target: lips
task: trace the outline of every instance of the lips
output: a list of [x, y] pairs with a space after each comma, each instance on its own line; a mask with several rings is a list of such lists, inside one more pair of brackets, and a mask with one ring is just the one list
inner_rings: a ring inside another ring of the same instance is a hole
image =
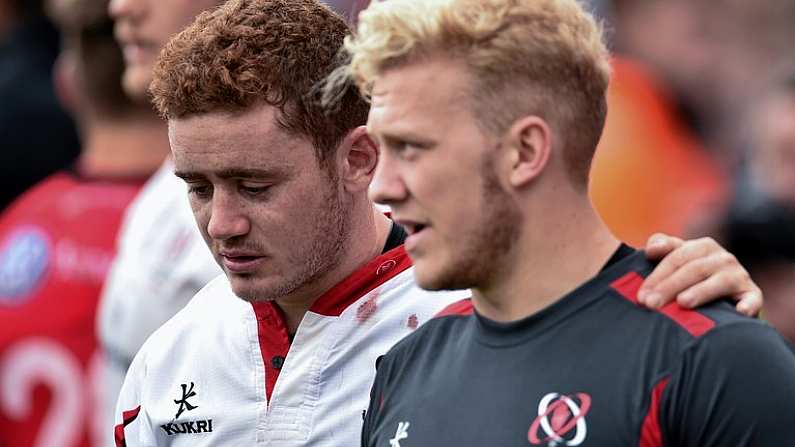
[[403, 227], [409, 235], [405, 241], [404, 246], [407, 252], [411, 253], [415, 251], [423, 238], [427, 233], [429, 228], [428, 224], [417, 221], [406, 219], [395, 219], [395, 221]]
[[401, 223], [401, 224], [406, 230], [409, 235], [412, 235], [421, 232], [426, 226], [423, 224], [408, 222], [404, 222], [406, 223]]
[[125, 62], [130, 63], [141, 63], [150, 60], [156, 53], [159, 48], [155, 43], [146, 39], [139, 37], [131, 27], [119, 25], [116, 29], [115, 36], [121, 47], [124, 55]]
[[251, 253], [231, 252], [222, 252], [219, 253], [223, 267], [231, 273], [242, 274], [255, 272], [265, 261], [266, 257]]

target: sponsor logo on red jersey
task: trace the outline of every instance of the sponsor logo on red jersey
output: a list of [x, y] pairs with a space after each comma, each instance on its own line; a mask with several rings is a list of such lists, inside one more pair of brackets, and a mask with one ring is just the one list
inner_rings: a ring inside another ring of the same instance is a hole
[[49, 239], [44, 231], [34, 226], [23, 226], [10, 234], [0, 246], [0, 304], [12, 305], [20, 303], [34, 291], [44, 277], [50, 262], [52, 248]]

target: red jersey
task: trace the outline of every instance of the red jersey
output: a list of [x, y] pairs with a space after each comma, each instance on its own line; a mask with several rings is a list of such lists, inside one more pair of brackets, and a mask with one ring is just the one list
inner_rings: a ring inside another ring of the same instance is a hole
[[92, 378], [92, 365], [97, 348], [95, 322], [98, 299], [108, 268], [115, 254], [116, 234], [125, 209], [141, 187], [143, 180], [86, 179], [66, 171], [47, 178], [16, 200], [0, 217], [0, 446], [90, 446], [95, 438], [88, 421], [101, 419], [93, 416], [92, 390], [97, 384]]

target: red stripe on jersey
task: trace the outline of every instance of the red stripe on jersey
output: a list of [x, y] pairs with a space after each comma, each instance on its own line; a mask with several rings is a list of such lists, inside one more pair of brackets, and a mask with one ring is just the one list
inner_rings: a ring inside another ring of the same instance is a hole
[[644, 279], [635, 272], [630, 272], [611, 283], [611, 287], [617, 291], [628, 300], [638, 305], [637, 294]]
[[251, 303], [257, 320], [257, 325], [259, 345], [265, 368], [266, 395], [269, 404], [273, 390], [290, 348], [289, 331], [283, 311], [273, 301], [258, 301]]
[[715, 322], [703, 315], [693, 310], [686, 309], [681, 307], [674, 301], [662, 307], [659, 311], [678, 323], [690, 332], [692, 336], [699, 337], [715, 327]]
[[412, 266], [411, 261], [402, 245], [379, 256], [360, 268], [317, 299], [309, 310], [315, 313], [327, 316], [339, 316], [344, 310], [369, 292], [388, 281]]
[[435, 318], [453, 315], [458, 315], [467, 316], [473, 314], [474, 310], [471, 298], [467, 298], [456, 302], [449, 305], [436, 314], [434, 318]]
[[668, 382], [668, 378], [664, 378], [653, 388], [649, 409], [641, 428], [640, 439], [638, 447], [659, 447], [663, 446], [661, 429], [659, 422], [659, 410], [662, 394]]
[[115, 443], [116, 447], [126, 447], [125, 435], [124, 431], [125, 427], [134, 421], [137, 417], [140, 411], [141, 407], [140, 405], [132, 410], [124, 411], [122, 417], [122, 423], [115, 426], [114, 433], [115, 439]]
[[[702, 335], [710, 330], [715, 326], [715, 322], [702, 314], [696, 311], [680, 307], [674, 300], [657, 311], [667, 316], [685, 329], [692, 335], [697, 337]], [[637, 293], [644, 279], [640, 275], [635, 272], [629, 272], [612, 283], [611, 287], [617, 291], [628, 300], [638, 305]]]
[[[357, 270], [317, 299], [309, 310], [320, 315], [335, 317], [340, 315], [345, 309], [365, 295], [409, 268], [412, 264], [403, 247], [402, 245], [375, 258]], [[285, 315], [276, 303], [271, 301], [251, 302], [257, 321], [259, 345], [265, 368], [266, 394], [269, 403], [281, 369], [286, 360], [291, 345]]]

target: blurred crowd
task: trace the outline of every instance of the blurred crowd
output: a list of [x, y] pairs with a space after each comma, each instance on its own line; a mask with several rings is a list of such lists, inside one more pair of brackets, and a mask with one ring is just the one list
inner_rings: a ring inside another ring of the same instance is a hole
[[[113, 445], [101, 430], [79, 425], [97, 410], [101, 428], [111, 424], [103, 395], [118, 386], [134, 353], [153, 329], [177, 310], [210, 278], [220, 273], [207, 253], [190, 255], [194, 241], [205, 251], [185, 202], [180, 213], [168, 208], [153, 213], [151, 203], [169, 203], [160, 192], [144, 196], [154, 182], [166, 182], [179, 199], [184, 192], [171, 174], [165, 126], [148, 105], [145, 90], [121, 83], [125, 64], [114, 38], [108, 0], [0, 0], [0, 206], [3, 210], [0, 219], [0, 447], [28, 445]], [[709, 2], [686, 0], [595, 0], [590, 3], [606, 29], [614, 56], [607, 125], [591, 173], [591, 198], [618, 237], [639, 247], [657, 230], [685, 237], [712, 236], [738, 257], [765, 293], [763, 317], [795, 344], [795, 51], [795, 2], [788, 0], [717, 0]], [[77, 411], [74, 423], [50, 423], [45, 433], [36, 428], [49, 420], [45, 410], [31, 410], [33, 403], [59, 402], [61, 412]], [[158, 252], [152, 240], [128, 241], [139, 228], [158, 228], [173, 235]], [[342, 14], [353, 21], [366, 0], [328, 0]], [[63, 282], [41, 288], [38, 281], [57, 269]], [[152, 300], [164, 294], [170, 302], [160, 314], [154, 316]], [[57, 350], [45, 342], [47, 337], [62, 337], [70, 351]], [[29, 296], [48, 296], [33, 310], [23, 310]], [[184, 219], [184, 226], [170, 228], [160, 219]], [[49, 355], [46, 364], [37, 364], [30, 351]], [[173, 260], [181, 253], [192, 261], [181, 268]], [[76, 387], [66, 388], [72, 374], [94, 379], [75, 379]], [[23, 428], [20, 435], [3, 431], [14, 424]], [[123, 343], [112, 340], [113, 331], [124, 334]], [[38, 342], [20, 349], [22, 338]], [[196, 12], [217, 2], [203, 0]], [[158, 259], [142, 257], [139, 253], [157, 253]], [[116, 284], [104, 284], [109, 271]], [[59, 366], [69, 373], [52, 373]], [[116, 378], [104, 376], [115, 368]], [[141, 284], [139, 295], [130, 292]]]
[[639, 243], [651, 230], [662, 229], [686, 236], [712, 236], [726, 245], [747, 266], [766, 294], [764, 317], [791, 340], [795, 340], [795, 55], [790, 44], [795, 40], [795, 3], [785, 0], [695, 2], [684, 0], [614, 0], [595, 4], [603, 16], [616, 60], [607, 126], [592, 173], [592, 197], [620, 237]]

